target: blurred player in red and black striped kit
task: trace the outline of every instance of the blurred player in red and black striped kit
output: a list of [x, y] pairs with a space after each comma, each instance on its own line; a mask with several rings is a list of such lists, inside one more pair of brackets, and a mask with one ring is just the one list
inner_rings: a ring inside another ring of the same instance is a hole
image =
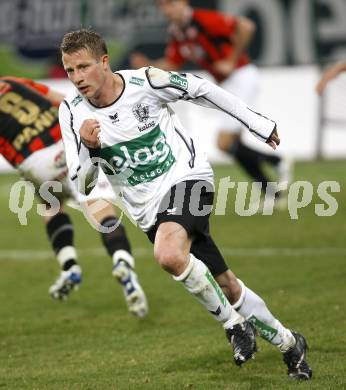
[[[188, 61], [197, 63], [201, 68], [209, 72], [222, 88], [238, 96], [252, 108], [255, 104], [259, 89], [259, 77], [257, 67], [251, 63], [246, 50], [251, 40], [256, 27], [252, 21], [244, 17], [238, 17], [212, 10], [190, 8], [188, 0], [157, 0], [157, 5], [169, 22], [168, 30], [170, 38], [164, 58], [152, 60], [140, 53], [133, 53], [130, 58], [131, 66], [135, 68], [139, 68], [150, 64], [165, 70], [178, 70]], [[234, 157], [254, 181], [262, 183], [262, 189], [266, 190], [269, 179], [263, 168], [263, 163], [267, 163], [273, 166], [278, 175], [278, 182], [291, 181], [291, 170], [289, 162], [285, 159], [253, 149], [244, 143], [241, 136], [241, 128], [238, 121], [230, 119], [227, 114], [220, 118], [220, 128], [217, 141], [219, 149]]]
[[34, 185], [41, 202], [47, 203], [45, 199], [41, 198], [38, 191], [41, 185], [48, 181], [58, 181], [62, 186], [62, 193], [54, 192], [54, 196], [60, 199], [60, 208], [55, 215], [44, 217], [48, 236], [61, 268], [61, 273], [49, 291], [53, 298], [63, 299], [81, 283], [81, 269], [77, 261], [77, 255], [73, 242], [73, 226], [69, 217], [63, 210], [63, 201], [69, 198], [73, 199], [91, 213], [93, 219], [105, 228], [101, 234], [103, 243], [107, 251], [113, 260], [113, 274], [122, 285], [126, 301], [131, 312], [140, 317], [147, 314], [147, 305], [145, 296], [134, 271], [134, 260], [131, 254], [131, 248], [124, 228], [116, 218], [114, 209], [111, 203], [105, 201], [96, 212], [92, 208], [96, 201], [100, 199], [114, 199], [114, 194], [109, 183], [105, 178], [99, 181], [95, 192], [89, 197], [84, 197], [75, 190], [74, 186], [68, 177], [64, 149], [58, 117], [58, 107], [64, 98], [61, 94], [50, 89], [45, 85], [26, 79], [10, 77], [0, 77], [0, 153], [23, 177]]

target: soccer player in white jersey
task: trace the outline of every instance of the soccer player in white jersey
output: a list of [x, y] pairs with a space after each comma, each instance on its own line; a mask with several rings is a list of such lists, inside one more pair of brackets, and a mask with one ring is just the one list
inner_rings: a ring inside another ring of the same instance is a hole
[[312, 372], [305, 359], [307, 346], [304, 337], [287, 329], [273, 316], [262, 299], [251, 290], [230, 271], [209, 232], [209, 217], [213, 201], [213, 172], [202, 151], [195, 147], [193, 142], [168, 104], [180, 99], [221, 110], [238, 119], [256, 136], [274, 149], [280, 142], [274, 122], [252, 111], [240, 100], [212, 83], [189, 74], [169, 72], [150, 67], [137, 70], [126, 70], [112, 73], [105, 43], [102, 37], [94, 31], [84, 29], [65, 34], [61, 44], [62, 58], [65, 70], [76, 89], [60, 106], [59, 118], [62, 131], [70, 177], [82, 192], [89, 193], [100, 169], [104, 170], [131, 216], [154, 244], [154, 255], [161, 267], [172, 275], [174, 280], [179, 282], [221, 323], [232, 346], [235, 363], [240, 365], [253, 357], [256, 350], [255, 329], [282, 352], [290, 376], [300, 379], [311, 379]]

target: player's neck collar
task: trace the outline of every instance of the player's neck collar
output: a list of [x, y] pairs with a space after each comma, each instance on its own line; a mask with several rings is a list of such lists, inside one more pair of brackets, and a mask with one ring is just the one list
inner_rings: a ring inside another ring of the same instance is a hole
[[115, 101], [114, 99], [111, 103], [104, 105], [99, 105], [93, 104], [89, 99], [88, 101], [92, 106], [98, 109], [101, 109], [109, 107], [116, 103], [121, 97], [123, 94], [125, 90], [126, 85], [124, 77], [120, 73], [114, 72], [113, 74], [112, 72], [113, 78], [113, 80], [117, 83], [114, 78], [114, 75], [118, 76], [121, 78], [119, 79], [121, 82], [121, 89], [120, 93], [116, 96]]

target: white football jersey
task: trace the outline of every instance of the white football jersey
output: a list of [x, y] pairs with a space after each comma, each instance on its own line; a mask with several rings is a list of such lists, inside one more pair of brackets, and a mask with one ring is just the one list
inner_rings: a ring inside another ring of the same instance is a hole
[[204, 152], [195, 147], [194, 143], [168, 103], [182, 99], [198, 104], [224, 111], [237, 119], [262, 141], [266, 141], [276, 126], [274, 122], [248, 109], [242, 101], [210, 82], [190, 74], [182, 74], [164, 71], [152, 67], [136, 70], [127, 70], [116, 72], [123, 79], [124, 87], [120, 96], [112, 103], [105, 107], [95, 107], [76, 90], [60, 106], [59, 117], [66, 153], [67, 163], [71, 179], [77, 182], [83, 182], [83, 167], [90, 159], [89, 150], [80, 141], [79, 129], [85, 119], [97, 119], [100, 124], [101, 157], [105, 163], [99, 164], [107, 175], [115, 191], [121, 198], [128, 212], [145, 232], [154, 225], [159, 206], [164, 196], [174, 184], [187, 180], [203, 180], [213, 183], [213, 173]]

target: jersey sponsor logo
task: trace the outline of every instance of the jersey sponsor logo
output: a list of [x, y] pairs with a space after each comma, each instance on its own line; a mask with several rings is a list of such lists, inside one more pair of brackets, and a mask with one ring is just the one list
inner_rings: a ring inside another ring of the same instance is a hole
[[143, 86], [144, 84], [144, 79], [132, 76], [129, 82], [129, 83], [134, 84], [139, 86]]
[[112, 122], [112, 124], [117, 124], [115, 123], [119, 122], [118, 113], [113, 114], [115, 115], [109, 115], [109, 117]]
[[149, 122], [145, 124], [142, 126], [138, 126], [139, 131], [141, 132], [146, 130], [155, 125], [155, 121], [150, 121], [152, 122]]
[[75, 108], [83, 99], [81, 95], [77, 95], [72, 101], [71, 103]]
[[179, 87], [184, 89], [185, 91], [188, 87], [188, 83], [187, 79], [177, 74], [173, 73], [171, 73], [169, 79], [169, 80], [171, 84]]
[[[121, 142], [110, 147], [102, 148], [100, 157], [108, 162], [122, 181], [126, 178], [126, 184], [132, 186], [151, 181], [160, 176], [169, 170], [176, 160], [172, 153], [170, 146], [167, 144], [165, 135], [158, 125], [151, 131], [129, 141]], [[111, 170], [104, 166], [106, 174], [112, 174]]]

